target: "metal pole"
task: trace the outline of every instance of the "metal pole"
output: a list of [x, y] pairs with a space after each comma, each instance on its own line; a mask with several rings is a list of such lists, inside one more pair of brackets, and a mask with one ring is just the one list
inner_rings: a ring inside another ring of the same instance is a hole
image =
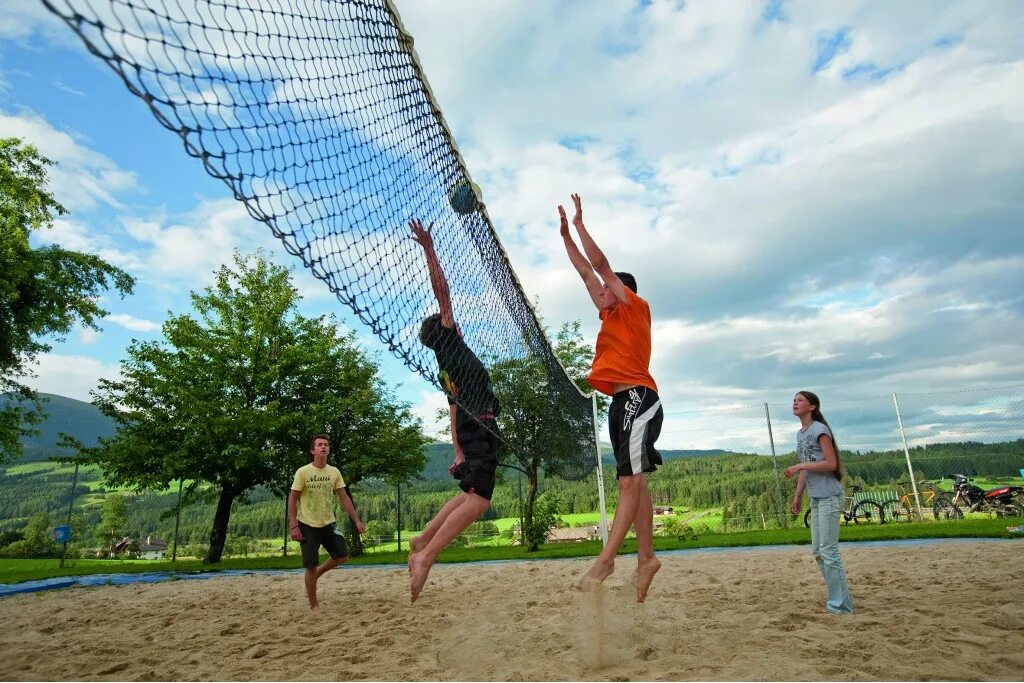
[[769, 405], [766, 401], [764, 405], [771, 450], [773, 467], [774, 471], [777, 495], [777, 502], [780, 520], [784, 528], [788, 528], [788, 516], [785, 509], [784, 500], [781, 487], [781, 480], [778, 467], [777, 456], [770, 417]]
[[401, 491], [400, 484], [396, 484], [397, 502], [397, 525], [396, 523], [397, 531], [397, 551], [400, 552], [401, 548], [401, 529], [402, 525], [401, 518]]
[[183, 479], [179, 479], [179, 487], [176, 512], [176, 518], [173, 542], [172, 555], [172, 562], [176, 562], [176, 553], [178, 545], [179, 537], [181, 506]]
[[904, 427], [902, 420], [897, 394], [892, 394], [899, 427], [903, 443], [907, 467], [911, 485], [915, 500], [917, 515], [921, 521], [923, 517], [919, 493], [917, 488]]
[[606, 545], [608, 541], [608, 529], [606, 503], [603, 475], [603, 466], [600, 448], [600, 440], [598, 428], [597, 401], [597, 392], [591, 394], [592, 402], [592, 410], [594, 425], [595, 448], [597, 461], [597, 471], [600, 519], [600, 532], [602, 540], [602, 544]]
[[71, 490], [69, 496], [69, 501], [67, 519], [67, 525], [69, 529], [69, 540], [64, 542], [63, 546], [61, 559], [59, 564], [60, 568], [64, 568], [67, 551], [67, 546], [70, 539], [70, 529], [73, 505], [73, 504], [79, 471], [79, 463], [76, 462]]

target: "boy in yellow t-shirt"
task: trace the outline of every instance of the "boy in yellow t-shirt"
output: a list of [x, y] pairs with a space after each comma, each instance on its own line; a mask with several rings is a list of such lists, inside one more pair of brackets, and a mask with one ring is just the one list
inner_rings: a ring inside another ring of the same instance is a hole
[[[318, 579], [325, 573], [348, 559], [348, 550], [344, 537], [337, 529], [332, 503], [335, 495], [360, 534], [366, 529], [345, 489], [345, 484], [338, 469], [326, 463], [331, 443], [326, 435], [316, 435], [312, 438], [310, 452], [314, 460], [296, 471], [288, 501], [291, 537], [300, 543], [305, 574], [305, 586], [311, 609], [317, 612], [319, 608], [316, 589]], [[331, 557], [318, 567], [320, 546], [325, 548]]]

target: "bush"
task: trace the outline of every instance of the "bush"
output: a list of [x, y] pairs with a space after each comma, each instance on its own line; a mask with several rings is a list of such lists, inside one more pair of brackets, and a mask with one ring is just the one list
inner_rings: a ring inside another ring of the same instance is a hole
[[524, 534], [525, 543], [528, 551], [532, 551], [545, 542], [551, 529], [555, 527], [559, 520], [556, 514], [556, 504], [547, 493], [539, 495], [535, 502], [532, 522], [527, 525]]
[[52, 545], [40, 546], [28, 540], [20, 540], [8, 545], [0, 551], [3, 557], [10, 558], [40, 558], [51, 557], [56, 556], [58, 548], [55, 543]]

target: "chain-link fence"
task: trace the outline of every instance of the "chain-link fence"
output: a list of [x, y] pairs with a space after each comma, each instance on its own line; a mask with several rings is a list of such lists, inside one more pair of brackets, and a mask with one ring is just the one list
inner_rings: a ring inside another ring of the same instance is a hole
[[[1012, 491], [988, 501], [983, 494], [1005, 485], [1024, 485], [1024, 386], [841, 399], [822, 396], [822, 410], [832, 426], [844, 466], [850, 522], [869, 524], [1019, 514], [1021, 500]], [[109, 488], [98, 468], [63, 465], [56, 459], [70, 453], [56, 448], [56, 434], [64, 431], [85, 441], [94, 437], [77, 415], [67, 415], [44, 424], [44, 434], [27, 442], [25, 458], [0, 470], [0, 552], [12, 557], [44, 553], [59, 556], [65, 549], [54, 541], [54, 527], [71, 526], [70, 557], [127, 556], [150, 558], [193, 558], [205, 555], [216, 501], [212, 491], [185, 481], [180, 489], [141, 493]], [[656, 509], [656, 533], [674, 536], [801, 525], [803, 513], [794, 517], [790, 510], [795, 481], [782, 476], [786, 467], [795, 462], [795, 434], [799, 426], [788, 400], [693, 411], [667, 411], [658, 445], [666, 462], [649, 480]], [[350, 493], [368, 527], [361, 540], [368, 553], [408, 548], [408, 541], [454, 493], [454, 481], [445, 474], [451, 447], [436, 447], [423, 479], [397, 485], [376, 481], [358, 482]], [[257, 489], [233, 506], [225, 556], [298, 554], [297, 544], [287, 538], [286, 499], [266, 489]], [[548, 542], [567, 543], [599, 538], [600, 518], [596, 476], [575, 483], [552, 478], [539, 481], [540, 507], [555, 511], [559, 521]], [[520, 473], [503, 467], [490, 512], [457, 540], [456, 545], [473, 547], [518, 544], [529, 483]], [[606, 444], [602, 454], [609, 520], [617, 503], [613, 458]], [[967, 478], [957, 496], [957, 474]]]

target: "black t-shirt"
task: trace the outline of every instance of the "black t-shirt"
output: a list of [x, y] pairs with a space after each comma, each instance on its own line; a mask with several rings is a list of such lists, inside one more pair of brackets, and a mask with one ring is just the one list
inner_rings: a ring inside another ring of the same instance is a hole
[[457, 428], [473, 417], [488, 413], [498, 414], [498, 403], [493, 392], [489, 375], [483, 364], [454, 329], [440, 326], [433, 347], [439, 365], [439, 381], [451, 405], [458, 403], [456, 422]]

